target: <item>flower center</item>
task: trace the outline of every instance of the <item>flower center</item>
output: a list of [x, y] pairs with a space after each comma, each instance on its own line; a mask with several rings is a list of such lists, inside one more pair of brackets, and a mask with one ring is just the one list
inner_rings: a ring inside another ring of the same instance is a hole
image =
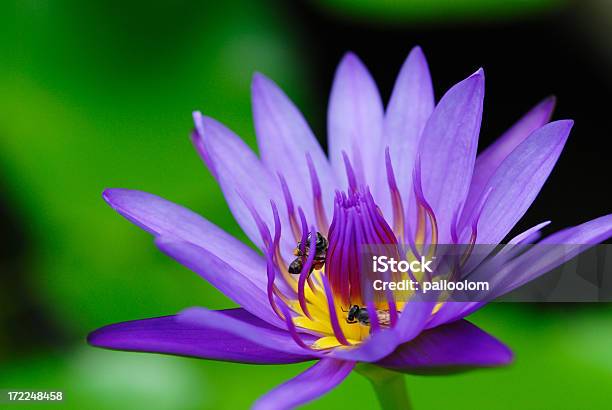
[[328, 278], [334, 295], [346, 310], [355, 305], [364, 307], [366, 298], [363, 293], [365, 285], [361, 265], [364, 246], [389, 245], [397, 245], [398, 241], [393, 231], [384, 219], [367, 188], [347, 193], [337, 193], [334, 206], [334, 214], [329, 235], [329, 248], [326, 260], [326, 274]]
[[[298, 206], [296, 212], [290, 192], [282, 176], [280, 178], [290, 230], [297, 243], [290, 261], [286, 260], [280, 247], [281, 227], [279, 211], [275, 203], [271, 202], [274, 219], [273, 235], [254, 209], [250, 209], [266, 247], [268, 285], [267, 289], [269, 302], [279, 318], [283, 320], [296, 343], [310, 349], [325, 349], [358, 344], [373, 332], [395, 326], [404, 304], [396, 302], [392, 293], [385, 294], [377, 299], [365, 294], [369, 283], [362, 273], [361, 266], [364, 247], [378, 246], [388, 250], [408, 245], [416, 256], [425, 249], [435, 248], [437, 240], [437, 227], [435, 215], [425, 200], [420, 184], [420, 174], [418, 162], [414, 172], [414, 234], [406, 220], [407, 211], [403, 207], [403, 200], [397, 187], [388, 149], [385, 164], [393, 214], [392, 225], [387, 222], [372, 196], [368, 186], [359, 186], [348, 157], [344, 157], [349, 186], [346, 192], [336, 191], [332, 222], [328, 225], [317, 173], [310, 158], [306, 158], [310, 172], [315, 223], [309, 225], [303, 210]], [[300, 336], [303, 332], [321, 336], [313, 345], [307, 346]]]

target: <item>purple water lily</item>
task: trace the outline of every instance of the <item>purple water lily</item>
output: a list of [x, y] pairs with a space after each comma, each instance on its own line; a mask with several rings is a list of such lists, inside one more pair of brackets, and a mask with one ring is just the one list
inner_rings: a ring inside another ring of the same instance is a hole
[[[426, 246], [455, 243], [486, 244], [534, 242], [545, 222], [507, 241], [508, 233], [528, 209], [556, 163], [572, 126], [571, 120], [549, 122], [555, 99], [549, 98], [537, 105], [480, 155], [476, 156], [484, 93], [484, 72], [480, 70], [452, 87], [436, 105], [426, 61], [419, 47], [411, 51], [400, 72], [385, 111], [375, 83], [361, 61], [351, 52], [342, 59], [335, 76], [328, 109], [328, 159], [299, 111], [273, 81], [257, 73], [252, 80], [252, 105], [260, 158], [237, 135], [217, 121], [195, 112], [192, 139], [199, 154], [220, 185], [234, 217], [261, 253], [254, 251], [197, 214], [152, 194], [124, 189], [106, 189], [104, 199], [123, 216], [154, 235], [160, 250], [206, 279], [241, 307], [217, 312], [194, 306], [176, 315], [112, 324], [89, 335], [91, 345], [122, 350], [155, 352], [253, 364], [278, 364], [317, 361], [311, 368], [256, 400], [255, 409], [286, 409], [310, 401], [334, 388], [355, 368], [371, 379], [384, 407], [408, 407], [401, 373], [436, 373], [505, 365], [512, 361], [511, 349], [462, 318], [482, 306], [484, 302], [446, 302], [389, 299], [376, 305], [364, 297], [357, 255], [364, 244]], [[496, 273], [494, 296], [501, 295], [565, 262], [576, 253], [611, 236], [612, 214], [548, 236], [538, 243], [583, 244], [573, 252], [549, 255], [547, 264], [528, 264], [529, 258], [542, 257], [526, 252]]]

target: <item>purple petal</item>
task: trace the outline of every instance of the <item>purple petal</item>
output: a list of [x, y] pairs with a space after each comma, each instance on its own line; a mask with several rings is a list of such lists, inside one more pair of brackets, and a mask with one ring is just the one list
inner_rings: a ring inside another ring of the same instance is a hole
[[419, 152], [423, 178], [422, 183], [425, 198], [433, 209], [437, 219], [439, 230], [439, 243], [451, 243], [451, 223], [456, 210], [465, 199], [468, 191], [474, 164], [481, 121], [484, 92], [484, 72], [480, 70], [474, 74], [451, 88], [443, 97], [434, 110], [426, 125], [421, 138]]
[[[374, 334], [364, 342], [353, 348], [338, 348], [326, 351], [307, 350], [295, 343], [287, 331], [278, 329], [274, 330], [263, 329], [253, 325], [226, 318], [221, 318], [217, 312], [199, 308], [189, 308], [181, 314], [181, 319], [196, 323], [200, 321], [217, 330], [227, 332], [268, 348], [281, 350], [293, 354], [307, 354], [313, 357], [331, 357], [342, 360], [372, 362], [379, 360], [393, 352], [401, 342], [398, 333], [393, 329], [389, 329]], [[303, 342], [307, 345], [313, 344], [318, 337], [308, 334], [300, 333]]]
[[500, 296], [548, 272], [573, 258], [596, 244], [606, 240], [612, 236], [612, 213], [574, 227], [560, 231], [544, 239], [508, 264], [496, 277], [491, 283], [492, 292], [495, 297]]
[[562, 230], [542, 240], [540, 243], [545, 244], [581, 244], [592, 245], [600, 243], [610, 238], [612, 231], [612, 214], [608, 214], [584, 223], [580, 225]]
[[492, 144], [479, 154], [476, 160], [469, 193], [464, 209], [464, 213], [468, 214], [477, 203], [485, 188], [488, 181], [495, 171], [509, 154], [532, 133], [549, 122], [556, 102], [555, 97], [549, 97], [534, 107]]
[[546, 221], [534, 226], [519, 234], [510, 240], [507, 244], [513, 245], [525, 243], [532, 243], [536, 241], [540, 237], [542, 229], [547, 226], [552, 222], [550, 221]]
[[[274, 349], [266, 348], [230, 333], [219, 331], [202, 324], [188, 324], [177, 320], [177, 316], [167, 316], [163, 317], [117, 323], [103, 327], [91, 333], [88, 337], [88, 342], [94, 346], [112, 349], [169, 354], [227, 361], [258, 364], [280, 364], [302, 362], [310, 359], [302, 355], [285, 353]], [[219, 312], [220, 315], [265, 328], [270, 326], [242, 309], [231, 309]]]
[[[426, 326], [428, 328], [432, 328], [459, 318], [466, 316], [463, 312], [472, 311], [479, 306], [485, 304], [481, 302], [448, 302], [443, 304], [439, 310], [431, 317]], [[532, 227], [512, 238], [504, 248], [508, 260], [512, 258], [511, 254], [525, 249], [519, 245], [535, 243], [541, 234], [541, 229], [548, 225], [551, 221], [546, 221]], [[483, 255], [475, 260], [470, 260], [466, 268], [466, 272], [471, 272], [486, 256], [486, 252], [483, 252]], [[504, 255], [498, 255], [493, 260], [500, 260], [497, 266], [503, 265], [504, 261], [499, 258]], [[491, 269], [494, 271], [497, 269]]]
[[334, 349], [328, 353], [328, 356], [343, 360], [366, 362], [374, 362], [379, 360], [392, 353], [401, 342], [398, 332], [394, 329], [387, 329], [374, 333], [367, 339], [354, 348], [347, 348], [343, 347]]
[[354, 367], [355, 363], [351, 362], [332, 359], [323, 359], [307, 370], [296, 377], [282, 384], [257, 400], [252, 409], [255, 410], [278, 410], [291, 409], [317, 398], [328, 392], [342, 382], [350, 373]]
[[434, 328], [421, 333], [416, 339], [402, 345], [392, 354], [376, 363], [380, 366], [402, 372], [419, 374], [428, 373], [449, 373], [471, 368], [500, 366], [509, 364], [513, 357], [511, 350], [499, 341], [469, 322], [463, 320]]
[[405, 305], [396, 329], [400, 337], [401, 343], [407, 342], [418, 336], [424, 328], [427, 321], [431, 316], [431, 313], [436, 304], [436, 302], [423, 301], [418, 299], [413, 299], [406, 303]]
[[[294, 355], [301, 355], [313, 358], [322, 355], [318, 352], [310, 351], [299, 346], [291, 337], [289, 332], [268, 325], [260, 327], [260, 323], [243, 321], [235, 318], [225, 316], [218, 311], [214, 311], [199, 307], [194, 307], [185, 310], [179, 314], [178, 320], [185, 323], [196, 324], [201, 324], [221, 332], [232, 334], [265, 348], [276, 350]], [[299, 334], [308, 344], [313, 343], [317, 338], [313, 336], [305, 334]]]
[[233, 268], [261, 288], [265, 289], [266, 283], [265, 276], [260, 272], [265, 272], [265, 260], [253, 250], [199, 215], [185, 208], [157, 196], [145, 192], [125, 189], [107, 189], [102, 196], [109, 205], [126, 218], [140, 227], [156, 236], [170, 236], [197, 245], [222, 260], [231, 260]]
[[[262, 164], [250, 148], [234, 133], [216, 120], [203, 116], [196, 112], [194, 116], [197, 132], [194, 139], [198, 152], [205, 154], [204, 159], [208, 166], [212, 166], [211, 172], [216, 177], [228, 204], [236, 220], [250, 239], [259, 247], [263, 249], [263, 240], [246, 202], [252, 205], [267, 226], [273, 226], [273, 216], [270, 205], [270, 199], [282, 204], [283, 198], [279, 182]], [[283, 219], [283, 226], [289, 226], [287, 221]]]
[[432, 327], [467, 316], [486, 304], [491, 299], [501, 296], [538, 277], [556, 268], [592, 246], [606, 240], [612, 236], [612, 213], [574, 227], [560, 231], [544, 239], [524, 253], [499, 269], [494, 257], [491, 262], [492, 268], [486, 265], [482, 267], [469, 278], [474, 281], [488, 280], [491, 288], [490, 296], [484, 301], [447, 303], [434, 315], [427, 327]]
[[[283, 322], [277, 317], [268, 302], [266, 291], [254, 283], [251, 279], [240, 274], [229, 263], [222, 260], [205, 249], [191, 243], [178, 240], [171, 237], [157, 237], [156, 243], [160, 250], [183, 265], [197, 273], [236, 303], [243, 307], [252, 314], [270, 323], [280, 327], [284, 326]], [[260, 275], [266, 277], [265, 267], [261, 270]]]
[[384, 162], [383, 149], [382, 145], [383, 105], [376, 85], [367, 69], [355, 54], [347, 53], [343, 58], [336, 72], [330, 98], [328, 113], [328, 134], [330, 159], [336, 175], [342, 183], [343, 188], [347, 186], [347, 180], [342, 152], [346, 152], [356, 172], [359, 183], [367, 183], [374, 188], [379, 182], [381, 166]]
[[339, 348], [332, 351], [328, 354], [332, 357], [344, 360], [366, 362], [375, 362], [390, 354], [401, 344], [417, 337], [424, 327], [430, 315], [435, 303], [423, 302], [419, 300], [413, 300], [405, 305], [404, 310], [400, 317], [396, 327], [382, 330], [378, 332], [374, 332], [369, 338], [356, 347], [352, 348]]
[[384, 117], [384, 133], [386, 143], [389, 147], [392, 162], [397, 170], [396, 177], [401, 194], [405, 201], [408, 201], [412, 193], [412, 173], [422, 132], [426, 123], [433, 111], [435, 104], [432, 83], [427, 62], [420, 47], [414, 47], [404, 63], [398, 76]]
[[252, 98], [254, 122], [261, 157], [264, 164], [274, 175], [281, 174], [285, 177], [294, 200], [306, 213], [309, 221], [314, 221], [313, 196], [311, 190], [304, 188], [309, 186], [310, 176], [305, 154], [310, 155], [321, 184], [324, 201], [328, 212], [332, 210], [333, 191], [337, 185], [331, 166], [319, 144], [301, 113], [277, 85], [262, 74], [256, 73], [253, 78], [252, 85]]
[[551, 172], [562, 150], [573, 124], [570, 120], [551, 122], [533, 133], [510, 154], [500, 165], [490, 179], [486, 186], [485, 191], [492, 189], [480, 216], [477, 243], [496, 244], [502, 240], [528, 209]]

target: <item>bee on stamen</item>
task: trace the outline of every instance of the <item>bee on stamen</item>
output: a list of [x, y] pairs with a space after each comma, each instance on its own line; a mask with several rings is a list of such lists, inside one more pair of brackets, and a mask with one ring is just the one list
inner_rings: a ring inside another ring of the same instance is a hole
[[367, 308], [363, 308], [357, 305], [353, 305], [349, 310], [347, 315], [346, 322], [350, 324], [355, 323], [359, 323], [363, 325], [369, 325], [369, 316]]
[[[311, 237], [312, 233], [309, 233], [303, 248], [300, 240], [293, 252], [296, 257], [289, 266], [288, 271], [292, 274], [299, 274], [303, 268], [303, 266], [308, 257], [310, 250]], [[314, 269], [319, 270], [324, 266], [326, 258], [326, 254], [328, 247], [328, 241], [320, 232], [316, 232], [315, 253], [309, 275]]]
[[[358, 306], [359, 305], [353, 305], [349, 310], [347, 315], [346, 322], [350, 324], [357, 323], [361, 324], [366, 326], [370, 324], [369, 316], [367, 308]], [[376, 309], [376, 314], [378, 322], [381, 327], [389, 327], [391, 319], [390, 318], [390, 314], [388, 310]]]
[[301, 257], [296, 257], [290, 264], [288, 268], [289, 273], [294, 274], [299, 274], [301, 271], [303, 267], [303, 262]]

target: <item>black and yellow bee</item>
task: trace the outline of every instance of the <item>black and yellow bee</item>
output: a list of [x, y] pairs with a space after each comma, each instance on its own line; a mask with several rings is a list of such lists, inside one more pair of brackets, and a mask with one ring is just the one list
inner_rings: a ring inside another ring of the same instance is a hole
[[369, 325], [369, 316], [367, 308], [358, 306], [359, 305], [353, 305], [349, 310], [347, 315], [346, 322], [349, 323], [359, 323], [363, 325]]
[[[299, 274], [303, 268], [303, 266], [309, 256], [311, 239], [312, 233], [309, 233], [305, 245], [302, 250], [302, 245], [299, 241], [293, 253], [296, 257], [289, 266], [288, 271], [292, 274]], [[328, 247], [328, 241], [320, 232], [316, 232], [315, 252], [316, 252], [314, 257], [310, 272], [321, 269], [324, 266], [326, 258], [326, 254]]]
[[[366, 326], [370, 324], [369, 314], [367, 308], [358, 306], [359, 305], [353, 305], [349, 310], [347, 315], [346, 322], [349, 323], [358, 323]], [[378, 322], [381, 327], [389, 327], [390, 323], [390, 314], [388, 310], [376, 309], [376, 314]]]

